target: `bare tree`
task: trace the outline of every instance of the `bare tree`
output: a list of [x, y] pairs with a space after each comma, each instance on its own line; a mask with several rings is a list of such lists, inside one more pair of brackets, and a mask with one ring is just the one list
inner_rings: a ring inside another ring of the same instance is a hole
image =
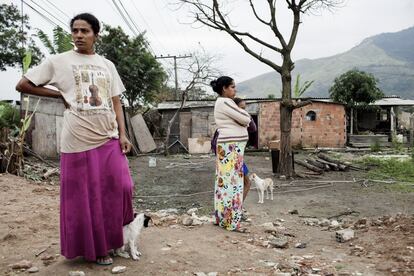
[[185, 66], [181, 66], [178, 68], [187, 71], [187, 79], [182, 82], [186, 83], [186, 87], [181, 91], [181, 102], [180, 106], [176, 111], [172, 117], [168, 122], [164, 144], [164, 151], [165, 155], [169, 155], [169, 140], [172, 126], [178, 115], [185, 105], [188, 98], [188, 93], [194, 89], [202, 87], [208, 85], [211, 80], [215, 78], [219, 75], [219, 70], [214, 68], [214, 64], [217, 58], [209, 55], [203, 51], [202, 53], [194, 53], [189, 63], [188, 62]]
[[[239, 30], [231, 24], [230, 16], [230, 12], [225, 11], [228, 1], [208, 0], [177, 0], [183, 5], [189, 6], [192, 10], [195, 21], [214, 29], [225, 32], [241, 45], [245, 51], [280, 74], [282, 81], [282, 99], [280, 105], [280, 131], [281, 129], [279, 173], [283, 175], [290, 176], [294, 174], [292, 163], [291, 136], [290, 138], [292, 113], [294, 109], [302, 107], [311, 103], [308, 101], [296, 102], [292, 100], [291, 96], [292, 86], [292, 72], [294, 65], [291, 54], [295, 44], [301, 20], [301, 15], [307, 13], [316, 13], [326, 9], [332, 9], [341, 5], [345, 0], [286, 0], [282, 1], [270, 0], [255, 1], [251, 0], [246, 1], [249, 5], [251, 9], [251, 16], [270, 30], [278, 45], [260, 38], [257, 34]], [[277, 20], [277, 4], [284, 2], [291, 13], [293, 20], [290, 30], [290, 34], [286, 36], [282, 33]], [[281, 64], [273, 61], [271, 58], [264, 57], [262, 52], [254, 49], [251, 44], [263, 47], [271, 52], [281, 56]], [[267, 16], [262, 16], [259, 11], [258, 6], [258, 2], [265, 5]]]

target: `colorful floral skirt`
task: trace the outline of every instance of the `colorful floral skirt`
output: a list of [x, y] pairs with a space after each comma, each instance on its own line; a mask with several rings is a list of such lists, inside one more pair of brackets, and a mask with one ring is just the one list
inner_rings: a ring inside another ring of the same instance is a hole
[[214, 202], [216, 223], [227, 230], [233, 231], [239, 229], [242, 213], [243, 189], [243, 158], [246, 142], [226, 142], [226, 143], [217, 143], [216, 173]]

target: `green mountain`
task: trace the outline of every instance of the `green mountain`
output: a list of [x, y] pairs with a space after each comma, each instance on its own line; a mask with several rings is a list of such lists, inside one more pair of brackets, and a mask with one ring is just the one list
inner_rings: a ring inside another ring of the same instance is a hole
[[[379, 86], [386, 95], [396, 95], [401, 97], [414, 99], [414, 27], [412, 27], [396, 33], [386, 33], [367, 38], [362, 43], [346, 52], [329, 57], [316, 59], [306, 59], [298, 60], [295, 64], [295, 68], [293, 72], [293, 82], [297, 74], [301, 74], [301, 81], [310, 80], [315, 81], [309, 89], [305, 93], [304, 97], [329, 97], [329, 89], [332, 85], [335, 78], [347, 71], [354, 68], [372, 73], [379, 80]], [[279, 74], [275, 72], [270, 72], [240, 83], [237, 85], [238, 93], [250, 98], [259, 97], [266, 97], [270, 94], [274, 94], [277, 98], [281, 96], [281, 82]]]

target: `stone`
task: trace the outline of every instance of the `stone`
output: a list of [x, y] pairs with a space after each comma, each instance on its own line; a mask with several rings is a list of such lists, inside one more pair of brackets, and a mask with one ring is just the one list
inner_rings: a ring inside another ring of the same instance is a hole
[[194, 275], [199, 276], [208, 276], [203, 272], [194, 272]]
[[322, 219], [321, 222], [320, 220], [318, 224], [320, 225], [318, 226], [324, 227], [329, 226], [331, 222], [327, 219], [326, 218]]
[[69, 271], [69, 276], [85, 276], [85, 273], [82, 271]]
[[192, 214], [197, 212], [198, 210], [198, 208], [192, 208], [188, 210], [187, 213], [187, 214], [191, 216]]
[[218, 272], [210, 272], [206, 275], [209, 276], [217, 276], [218, 274]]
[[281, 248], [283, 249], [288, 247], [288, 240], [285, 238], [273, 238], [273, 239], [269, 241], [270, 246], [276, 248]]
[[182, 223], [184, 226], [191, 226], [193, 223], [193, 218], [186, 216], [184, 218], [183, 216]]
[[268, 223], [264, 223], [260, 226], [264, 227], [264, 231], [268, 233], [269, 232], [276, 232], [277, 230], [273, 223], [271, 222], [266, 222]]
[[337, 227], [340, 225], [338, 221], [336, 220], [332, 220], [330, 223], [330, 227], [336, 228]]
[[336, 231], [335, 236], [337, 241], [342, 243], [353, 239], [354, 237], [354, 230], [347, 228], [342, 230]]
[[277, 272], [274, 274], [272, 275], [279, 276], [291, 276], [291, 273], [285, 272]]
[[302, 249], [307, 247], [307, 244], [303, 242], [300, 242], [295, 244], [295, 248], [297, 248]]
[[11, 264], [12, 269], [28, 269], [32, 267], [32, 262], [31, 262], [27, 260], [23, 260], [19, 262], [12, 265]]
[[356, 225], [366, 225], [368, 222], [366, 218], [362, 218], [358, 220], [355, 224]]
[[111, 271], [112, 274], [118, 274], [122, 273], [126, 271], [126, 266], [115, 266]]
[[292, 215], [297, 214], [299, 214], [297, 209], [292, 209], [294, 210], [289, 210], [288, 213]]
[[306, 218], [304, 219], [303, 220], [304, 224], [311, 226], [319, 225], [319, 223], [320, 223], [318, 219], [314, 218]]
[[34, 266], [30, 268], [26, 271], [29, 273], [35, 273], [39, 272], [39, 268]]

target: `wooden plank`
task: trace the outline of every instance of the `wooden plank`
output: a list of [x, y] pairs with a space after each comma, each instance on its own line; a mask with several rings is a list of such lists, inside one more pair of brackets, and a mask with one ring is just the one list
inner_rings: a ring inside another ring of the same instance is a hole
[[57, 147], [56, 142], [56, 120], [55, 115], [51, 115], [36, 113], [34, 116], [34, 123], [35, 127], [32, 133], [32, 145], [33, 151], [43, 157], [54, 158], [58, 157]]
[[157, 148], [154, 140], [141, 114], [138, 114], [131, 118], [131, 123], [135, 138], [137, 142], [139, 148], [141, 152], [145, 153], [150, 152], [156, 149]]
[[130, 140], [130, 141], [133, 146], [131, 151], [133, 155], [138, 155], [137, 149], [138, 151], [138, 145], [136, 140], [135, 137], [131, 123], [131, 119], [130, 115], [128, 111], [126, 111], [124, 112], [126, 125], [128, 136], [128, 137]]
[[191, 124], [192, 116], [191, 112], [180, 112], [180, 117], [179, 115], [180, 121], [180, 125], [179, 123], [180, 131], [180, 139], [181, 143], [185, 145], [188, 149], [188, 138], [192, 137], [191, 136]]

